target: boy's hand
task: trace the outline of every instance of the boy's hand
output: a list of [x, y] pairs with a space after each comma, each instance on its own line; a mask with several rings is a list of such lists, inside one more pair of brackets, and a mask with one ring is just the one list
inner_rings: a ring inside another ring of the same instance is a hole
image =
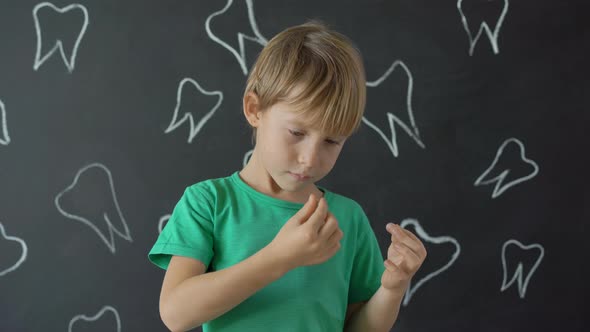
[[337, 220], [328, 210], [327, 204], [324, 198], [316, 199], [314, 195], [310, 195], [309, 199], [301, 209], [292, 217], [288, 220], [268, 246], [272, 254], [279, 258], [289, 270], [301, 266], [318, 264], [324, 262], [334, 255], [340, 249], [340, 243], [343, 233], [338, 226]]
[[411, 279], [423, 262], [427, 254], [425, 247], [418, 237], [409, 231], [404, 229], [400, 226], [389, 222], [386, 227], [387, 231], [391, 234], [391, 243], [388, 249], [387, 258], [384, 263], [386, 269], [382, 276], [381, 282], [383, 287], [387, 289], [399, 291], [401, 294], [405, 293]]

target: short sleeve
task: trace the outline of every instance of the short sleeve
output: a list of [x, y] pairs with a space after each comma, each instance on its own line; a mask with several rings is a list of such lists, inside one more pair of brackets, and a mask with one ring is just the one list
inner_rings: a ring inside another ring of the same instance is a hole
[[173, 255], [189, 257], [200, 261], [206, 266], [208, 266], [213, 256], [213, 239], [212, 204], [211, 195], [205, 194], [203, 190], [197, 189], [196, 185], [187, 188], [175, 207], [171, 216], [148, 255], [150, 261], [161, 268], [166, 270]]
[[354, 256], [351, 277], [348, 302], [353, 303], [365, 301], [369, 300], [381, 285], [381, 278], [385, 268], [383, 263], [384, 261], [378, 242], [367, 217], [361, 208], [360, 214], [359, 227], [356, 249]]

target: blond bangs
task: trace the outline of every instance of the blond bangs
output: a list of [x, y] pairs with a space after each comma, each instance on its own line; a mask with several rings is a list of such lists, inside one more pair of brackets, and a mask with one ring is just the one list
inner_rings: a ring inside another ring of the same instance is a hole
[[336, 82], [339, 78], [334, 77], [335, 75], [328, 74], [322, 78], [316, 75], [310, 77], [316, 77], [318, 82], [301, 82], [297, 85], [304, 87], [297, 95], [290, 95], [289, 100], [280, 100], [289, 104], [299, 116], [305, 119], [305, 125], [314, 128], [316, 128], [330, 136], [349, 136], [357, 130], [361, 121], [362, 113], [357, 110], [364, 108], [364, 101], [359, 100], [358, 94], [354, 93], [355, 87], [350, 86], [350, 82]]
[[360, 125], [365, 106], [366, 92], [365, 75], [360, 54], [346, 37], [336, 32], [327, 30], [322, 24], [309, 23], [288, 29], [272, 39], [259, 56], [248, 79], [245, 93], [252, 91], [258, 95], [261, 111], [279, 102], [287, 103], [295, 109], [310, 127], [317, 128], [331, 136], [349, 136], [355, 132]]

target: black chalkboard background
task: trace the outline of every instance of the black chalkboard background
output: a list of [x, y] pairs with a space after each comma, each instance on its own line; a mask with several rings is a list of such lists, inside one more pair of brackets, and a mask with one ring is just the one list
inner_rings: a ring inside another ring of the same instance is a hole
[[[488, 22], [490, 33], [483, 32], [472, 49], [457, 1], [236, 1], [222, 14], [226, 1], [83, 1], [62, 15], [47, 3], [10, 0], [0, 4], [0, 205], [0, 331], [166, 331], [158, 315], [158, 299], [163, 272], [148, 262], [147, 254], [158, 234], [159, 220], [165, 221], [186, 186], [208, 178], [225, 176], [241, 168], [245, 154], [251, 149], [250, 133], [240, 109], [247, 70], [266, 41], [284, 28], [317, 17], [351, 38], [364, 55], [368, 86], [367, 121], [347, 144], [334, 170], [320, 184], [362, 203], [385, 253], [389, 238], [383, 226], [389, 221], [403, 222], [413, 231], [417, 223], [430, 255], [413, 281], [395, 331], [583, 331], [588, 285], [589, 158], [589, 100], [590, 22], [582, 1], [550, 1], [466, 0], [459, 3], [473, 40], [483, 19]], [[195, 126], [209, 111], [215, 110], [189, 143], [191, 126], [188, 121], [168, 133], [180, 94], [178, 119], [191, 112]], [[238, 32], [252, 37], [244, 40], [245, 62], [240, 65]], [[87, 10], [88, 22], [72, 60], [75, 41], [85, 23], [83, 7]], [[41, 62], [61, 38], [64, 42], [65, 62], [58, 49]], [[214, 95], [203, 94], [187, 79], [192, 80]], [[72, 3], [59, 1], [55, 8], [65, 8]], [[211, 16], [210, 29], [214, 37], [207, 35], [207, 19]], [[521, 280], [511, 279], [520, 270]]]

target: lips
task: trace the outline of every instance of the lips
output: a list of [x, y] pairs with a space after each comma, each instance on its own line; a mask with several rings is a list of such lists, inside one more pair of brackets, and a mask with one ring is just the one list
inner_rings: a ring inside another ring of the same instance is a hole
[[307, 175], [298, 173], [289, 172], [289, 174], [299, 181], [304, 181], [310, 179], [311, 177]]

